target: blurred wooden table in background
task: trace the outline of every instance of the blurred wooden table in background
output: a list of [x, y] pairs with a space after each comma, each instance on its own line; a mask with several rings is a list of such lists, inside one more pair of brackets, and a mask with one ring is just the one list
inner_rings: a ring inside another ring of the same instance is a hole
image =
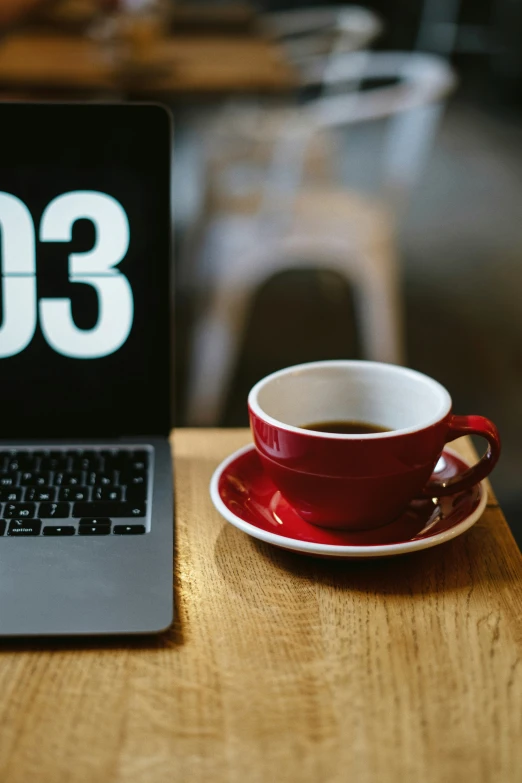
[[[313, 559], [275, 548], [252, 539], [225, 522], [213, 508], [208, 491], [210, 476], [223, 457], [251, 440], [247, 431], [178, 430], [173, 437], [176, 483], [176, 528], [175, 589], [177, 618], [172, 630], [156, 639], [8, 642], [0, 644], [0, 780], [4, 783], [172, 783], [266, 783], [272, 781], [291, 783], [455, 783], [470, 780], [480, 783], [519, 783], [522, 775], [522, 558], [492, 493], [482, 519], [464, 535], [444, 545], [401, 557], [362, 562]], [[467, 458], [472, 454], [468, 441], [456, 445]]]
[[178, 96], [226, 93], [286, 91], [296, 86], [296, 78], [281, 49], [274, 43], [258, 34], [191, 34], [172, 36], [159, 41], [147, 63], [150, 73], [145, 70], [138, 74], [120, 72], [114, 68], [98, 44], [85, 37], [32, 32], [17, 32], [0, 40], [0, 89], [28, 90], [36, 94], [40, 91], [94, 92], [109, 93], [128, 89], [165, 96]]

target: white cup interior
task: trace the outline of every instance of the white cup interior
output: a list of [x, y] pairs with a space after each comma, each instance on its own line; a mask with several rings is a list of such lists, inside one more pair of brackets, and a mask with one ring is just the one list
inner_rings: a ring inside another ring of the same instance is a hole
[[[254, 386], [249, 396], [249, 404], [253, 411], [264, 419], [291, 429], [300, 428], [313, 423], [344, 420], [366, 422], [384, 427], [394, 432], [415, 431], [438, 421], [451, 410], [451, 399], [446, 389], [433, 379], [415, 371], [389, 364], [361, 361], [330, 361], [300, 365], [277, 372], [267, 377]], [[393, 433], [362, 435], [328, 435], [336, 438], [363, 437], [384, 437]], [[316, 433], [323, 438], [326, 433]]]

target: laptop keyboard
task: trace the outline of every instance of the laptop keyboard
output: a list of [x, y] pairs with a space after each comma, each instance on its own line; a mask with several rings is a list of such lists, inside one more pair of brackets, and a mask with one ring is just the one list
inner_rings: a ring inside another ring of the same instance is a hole
[[74, 536], [139, 535], [147, 533], [147, 504], [150, 500], [151, 457], [152, 450], [130, 447], [122, 449], [68, 449], [36, 450], [20, 448], [0, 451], [0, 536]]

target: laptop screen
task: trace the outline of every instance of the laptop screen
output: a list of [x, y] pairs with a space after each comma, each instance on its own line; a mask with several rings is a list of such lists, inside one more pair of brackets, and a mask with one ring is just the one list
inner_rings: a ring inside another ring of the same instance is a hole
[[0, 311], [0, 438], [23, 439], [167, 434], [169, 427], [169, 360], [170, 168], [171, 134], [169, 115], [162, 107], [147, 105], [104, 105], [0, 104], [0, 241], [2, 288]]

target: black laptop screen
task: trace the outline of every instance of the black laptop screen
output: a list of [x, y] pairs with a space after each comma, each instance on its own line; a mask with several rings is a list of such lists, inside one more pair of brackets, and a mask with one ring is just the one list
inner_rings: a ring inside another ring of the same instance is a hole
[[170, 157], [171, 139], [169, 116], [161, 107], [140, 105], [50, 105], [0, 104], [0, 243], [2, 282], [0, 313], [0, 438], [51, 438], [165, 434], [169, 426], [169, 335]]

